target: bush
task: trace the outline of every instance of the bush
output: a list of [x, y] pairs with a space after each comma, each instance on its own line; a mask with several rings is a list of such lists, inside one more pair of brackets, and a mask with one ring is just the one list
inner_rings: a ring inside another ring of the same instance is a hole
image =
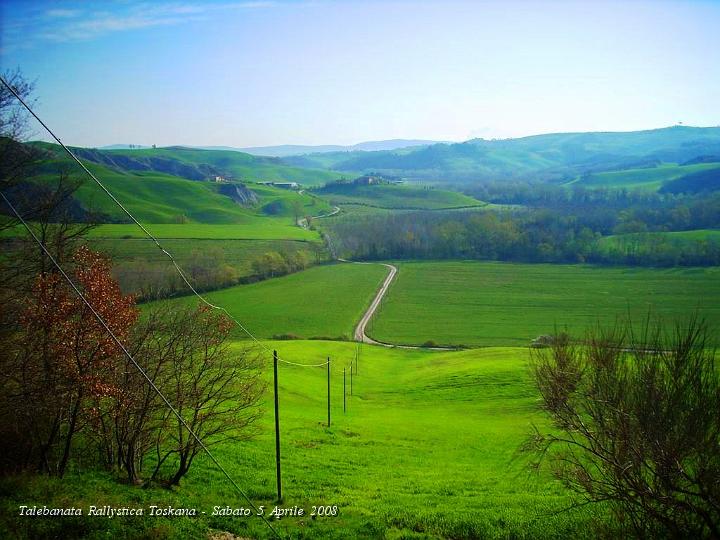
[[634, 335], [629, 322], [609, 331], [596, 330], [588, 334], [585, 344], [573, 344], [568, 340], [554, 340], [547, 349], [531, 349], [533, 375], [543, 401], [543, 408], [550, 414], [559, 432], [543, 435], [537, 429], [530, 448], [551, 459], [556, 476], [589, 503], [608, 502], [621, 524], [639, 537], [720, 538], [720, 377], [715, 361], [715, 352], [706, 348], [708, 331], [704, 323], [693, 320], [667, 333], [658, 324], [648, 325], [642, 337]]
[[277, 340], [299, 340], [304, 339], [300, 336], [292, 333], [287, 333], [283, 334], [273, 335], [272, 339]]

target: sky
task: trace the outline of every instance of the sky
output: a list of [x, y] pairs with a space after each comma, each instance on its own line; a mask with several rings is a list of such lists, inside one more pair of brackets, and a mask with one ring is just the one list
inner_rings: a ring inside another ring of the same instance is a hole
[[[36, 81], [37, 112], [65, 143], [81, 146], [124, 144], [258, 146], [284, 144], [352, 144], [362, 141], [401, 138], [459, 141], [475, 138], [504, 138], [565, 131], [624, 131], [677, 125], [720, 126], [720, 0], [712, 1], [444, 1], [200, 1], [167, 2], [122, 0], [116, 2], [1, 0], [0, 5], [0, 69], [20, 68], [25, 77]], [[49, 140], [38, 125], [33, 138]]]

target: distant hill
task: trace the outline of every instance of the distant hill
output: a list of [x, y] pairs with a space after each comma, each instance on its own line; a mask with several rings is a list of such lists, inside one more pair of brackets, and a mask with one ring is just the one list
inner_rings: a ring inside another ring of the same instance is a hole
[[336, 152], [285, 157], [282, 162], [294, 166], [323, 168], [352, 173], [366, 173], [373, 172], [421, 180], [464, 182], [487, 180], [521, 179], [563, 183], [573, 181], [582, 176], [595, 173], [657, 166], [662, 163], [686, 163], [720, 154], [720, 127], [705, 128], [681, 126], [660, 129], [630, 132], [559, 133], [501, 140], [474, 139], [463, 143], [441, 144], [387, 151]]
[[107, 150], [80, 148], [72, 148], [80, 158], [123, 171], [154, 171], [194, 180], [205, 180], [218, 176], [245, 181], [279, 181], [296, 182], [307, 186], [318, 185], [338, 179], [341, 175], [327, 170], [310, 170], [283, 163], [279, 158], [254, 156], [243, 152], [223, 150], [206, 150], [183, 147], [168, 147], [164, 148], [125, 149]]
[[136, 149], [141, 149], [152, 148], [149, 146], [144, 145], [128, 144], [115, 144], [99, 147], [100, 150], [115, 150]]
[[[164, 170], [195, 174], [213, 173], [219, 165], [227, 166], [220, 160], [213, 165], [200, 162], [194, 167], [191, 159], [194, 155], [171, 149], [115, 151], [104, 151], [77, 148], [73, 151], [83, 162], [139, 220], [149, 223], [178, 223], [186, 221], [210, 224], [263, 224], [271, 217], [289, 227], [294, 227], [294, 202], [300, 203], [303, 213], [314, 215], [329, 211], [330, 207], [323, 201], [308, 194], [264, 185], [235, 182], [208, 182], [177, 174], [170, 174]], [[77, 165], [57, 145], [49, 143], [30, 143], [46, 151], [46, 159], [38, 165], [24, 190], [31, 191], [33, 185], [54, 181], [62, 170], [86, 180], [76, 193], [77, 215], [87, 211], [98, 213], [102, 222], [127, 222], [127, 217], [92, 181], [88, 180]], [[183, 160], [172, 158], [180, 154]], [[274, 208], [271, 215], [266, 207]]]
[[669, 193], [687, 193], [691, 194], [714, 191], [720, 190], [720, 163], [717, 168], [710, 168], [706, 170], [701, 170], [673, 180], [664, 185], [659, 191]]
[[300, 155], [333, 152], [389, 151], [412, 147], [425, 146], [439, 143], [441, 141], [421, 140], [391, 139], [393, 140], [373, 141], [363, 142], [353, 145], [348, 146], [336, 145], [284, 145], [260, 147], [250, 147], [237, 149], [241, 151], [260, 156], [267, 156], [284, 157]]

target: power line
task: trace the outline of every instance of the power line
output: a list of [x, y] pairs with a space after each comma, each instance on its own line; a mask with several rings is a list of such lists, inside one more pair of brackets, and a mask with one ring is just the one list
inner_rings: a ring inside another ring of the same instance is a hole
[[45, 254], [98, 321], [104, 328], [124, 354], [145, 379], [151, 387], [164, 402], [167, 407], [176, 417], [224, 475], [244, 498], [278, 538], [282, 537], [259, 511], [248, 495], [244, 492], [214, 456], [207, 447], [165, 396], [112, 331], [106, 322], [90, 303], [31, 228], [1, 190], [0, 195], [8, 206]]
[[[216, 305], [210, 302], [194, 288], [185, 274], [171, 253], [166, 250], [160, 243], [157, 238], [148, 231], [131, 213], [74, 154], [55, 134], [20, 96], [13, 87], [8, 84], [2, 76], [0, 80], [28, 111], [83, 170], [113, 201], [155, 244], [169, 259], [184, 282], [196, 297], [209, 307], [223, 312], [232, 321], [248, 336], [257, 344], [267, 352], [271, 354], [272, 350], [254, 336], [248, 329], [227, 311], [224, 307]], [[305, 364], [293, 362], [278, 358], [280, 362], [301, 367], [319, 367], [324, 366], [326, 362], [318, 364]]]

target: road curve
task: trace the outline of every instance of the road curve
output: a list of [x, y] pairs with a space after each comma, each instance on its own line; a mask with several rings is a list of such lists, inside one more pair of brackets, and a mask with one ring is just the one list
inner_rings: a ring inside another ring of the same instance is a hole
[[390, 348], [415, 349], [444, 351], [457, 350], [455, 347], [424, 347], [409, 345], [401, 345], [378, 341], [373, 339], [366, 334], [366, 329], [367, 325], [372, 318], [395, 277], [397, 272], [397, 267], [391, 264], [383, 263], [356, 262], [340, 258], [337, 261], [355, 264], [381, 264], [389, 269], [389, 272], [369, 307], [364, 314], [354, 331], [354, 340], [358, 342], [382, 346]]
[[[340, 212], [340, 208], [338, 206], [334, 206], [332, 211], [328, 213], [315, 216], [311, 216], [311, 219], [320, 219], [330, 217], [336, 215]], [[301, 218], [297, 220], [297, 224], [299, 227], [306, 228], [308, 227], [307, 218]]]
[[[391, 345], [375, 341], [366, 334], [366, 327], [369, 322], [376, 311], [394, 278], [397, 272], [397, 267], [391, 264], [379, 263], [389, 269], [389, 272], [369, 307], [366, 311], [355, 329], [354, 336], [354, 340], [364, 343], [391, 346]], [[356, 263], [359, 264], [372, 264], [370, 263]]]

